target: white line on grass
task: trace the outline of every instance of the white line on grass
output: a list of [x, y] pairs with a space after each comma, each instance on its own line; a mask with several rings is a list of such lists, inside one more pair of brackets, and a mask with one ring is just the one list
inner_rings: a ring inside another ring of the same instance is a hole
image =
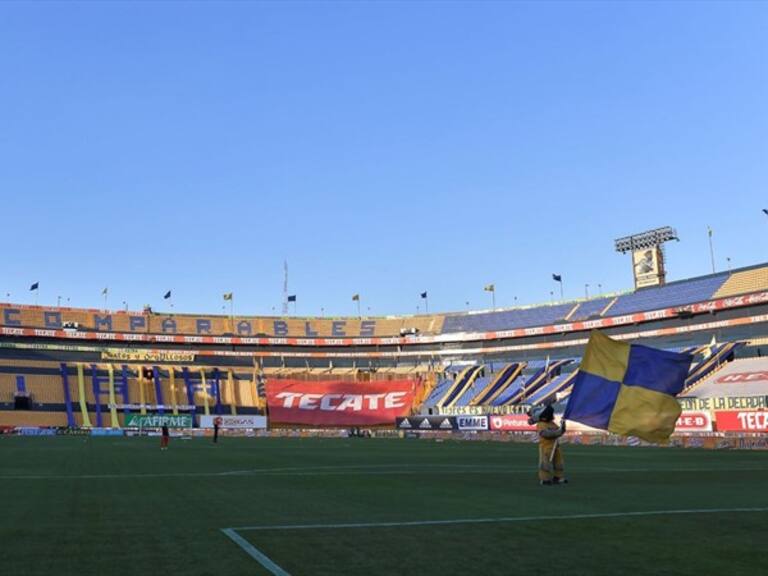
[[247, 553], [272, 574], [275, 576], [290, 576], [290, 574], [284, 570], [259, 550], [238, 534], [234, 529], [224, 527], [221, 531]]
[[331, 524], [267, 525], [223, 528], [221, 531], [274, 576], [290, 576], [290, 574], [241, 536], [237, 531], [264, 531], [330, 529], [358, 529], [388, 527], [405, 527], [468, 524], [488, 524], [526, 522], [556, 520], [580, 520], [677, 515], [714, 514], [721, 513], [749, 513], [768, 512], [768, 507], [751, 508], [684, 509], [674, 510], [660, 510], [627, 512], [532, 516], [462, 519], [431, 520], [388, 522], [339, 523]]
[[[308, 467], [304, 468], [272, 468], [211, 472], [127, 473], [70, 475], [52, 475], [38, 474], [16, 475], [0, 475], [0, 480], [46, 480], [141, 479], [203, 477], [226, 477], [271, 476], [287, 477], [292, 476], [375, 475], [416, 475], [437, 474], [441, 475], [480, 474], [528, 474], [533, 469], [529, 466], [514, 468], [479, 463], [470, 465], [394, 465], [380, 466], [376, 465]], [[650, 473], [669, 472], [673, 473], [734, 472], [768, 472], [768, 467], [745, 467], [741, 468], [727, 467], [673, 468], [638, 468], [626, 467], [622, 468], [600, 467], [581, 468], [573, 467], [571, 471], [580, 475], [611, 473]]]
[[768, 512], [768, 507], [747, 508], [684, 509], [672, 510], [659, 510], [624, 512], [563, 515], [522, 516], [516, 517], [481, 518], [387, 522], [346, 523], [283, 525], [271, 525], [236, 527], [228, 529], [239, 531], [275, 530], [337, 529], [348, 528], [404, 527], [413, 526], [472, 524], [507, 523], [554, 520], [574, 520], [673, 515], [712, 514], [721, 513], [747, 513]]

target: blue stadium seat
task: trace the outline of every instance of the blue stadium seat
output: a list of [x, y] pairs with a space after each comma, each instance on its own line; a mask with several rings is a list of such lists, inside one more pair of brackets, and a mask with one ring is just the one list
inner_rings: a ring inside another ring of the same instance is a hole
[[608, 311], [608, 316], [615, 316], [670, 307], [679, 306], [709, 300], [728, 278], [728, 272], [695, 279], [671, 283], [662, 287], [642, 289], [630, 294], [620, 296], [618, 300]]

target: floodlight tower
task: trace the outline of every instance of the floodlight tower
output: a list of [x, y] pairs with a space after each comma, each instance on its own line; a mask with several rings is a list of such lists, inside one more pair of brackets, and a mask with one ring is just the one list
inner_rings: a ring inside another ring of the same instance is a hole
[[679, 241], [676, 230], [668, 226], [620, 238], [615, 241], [615, 250], [623, 254], [632, 252], [633, 273], [635, 284], [635, 289], [652, 286], [665, 285], [666, 270], [665, 266], [663, 244], [672, 240]]

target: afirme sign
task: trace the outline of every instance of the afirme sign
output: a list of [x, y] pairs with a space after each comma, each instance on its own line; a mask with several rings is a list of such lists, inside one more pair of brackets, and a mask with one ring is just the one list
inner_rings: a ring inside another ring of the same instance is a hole
[[136, 427], [149, 428], [166, 426], [170, 428], [193, 428], [193, 419], [192, 415], [186, 414], [172, 415], [174, 414], [128, 414], [125, 420], [125, 427]]
[[234, 429], [263, 429], [267, 428], [267, 419], [265, 416], [253, 415], [219, 415], [221, 416], [211, 415], [208, 416], [200, 415], [200, 428], [214, 428], [214, 423], [218, 420], [219, 428]]

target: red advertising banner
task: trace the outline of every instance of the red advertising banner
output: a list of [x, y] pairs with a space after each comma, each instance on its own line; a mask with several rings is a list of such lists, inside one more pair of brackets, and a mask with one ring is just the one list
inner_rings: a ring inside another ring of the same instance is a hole
[[726, 431], [749, 432], [757, 433], [762, 432], [768, 432], [768, 411], [717, 411], [715, 414], [716, 425], [717, 431]]
[[768, 372], [762, 371], [754, 371], [750, 372], [740, 372], [732, 373], [721, 376], [716, 379], [716, 382], [724, 384], [737, 383], [763, 382], [768, 381]]
[[417, 384], [416, 380], [400, 380], [372, 382], [326, 381], [309, 381], [286, 379], [267, 379], [266, 390], [270, 421], [276, 423], [285, 423], [315, 426], [360, 426], [382, 424], [391, 424], [397, 418], [410, 414]]
[[528, 424], [528, 416], [525, 414], [509, 414], [507, 415], [491, 415], [489, 419], [489, 425], [491, 430], [502, 431], [535, 431], [537, 426]]
[[712, 420], [708, 411], [683, 411], [677, 421], [675, 429], [676, 432], [689, 432], [712, 431]]

